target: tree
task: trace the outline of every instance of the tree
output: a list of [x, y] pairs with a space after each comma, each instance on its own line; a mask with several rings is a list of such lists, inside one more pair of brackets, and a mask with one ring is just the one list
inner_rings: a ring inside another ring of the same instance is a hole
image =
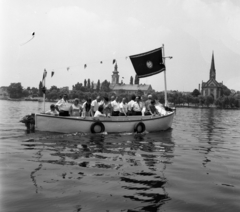
[[238, 108], [240, 107], [240, 100], [239, 99], [235, 99], [234, 104], [235, 107]]
[[186, 102], [188, 105], [189, 108], [189, 104], [192, 103], [193, 103], [193, 96], [190, 94], [189, 93], [186, 97]]
[[85, 78], [84, 83], [84, 87], [87, 87], [87, 80]]
[[110, 91], [110, 86], [109, 88], [110, 84], [110, 81], [109, 83], [106, 79], [105, 82], [104, 80], [101, 86], [101, 91], [108, 92]]
[[73, 85], [73, 90], [81, 90], [82, 88], [82, 83], [78, 83], [80, 82], [76, 83], [77, 84]]
[[38, 93], [38, 89], [34, 87], [33, 88], [32, 86], [31, 91], [33, 95], [37, 95]]
[[133, 85], [133, 77], [131, 75], [130, 80], [130, 84]]
[[7, 89], [10, 96], [10, 98], [21, 98], [23, 94], [23, 88], [21, 84], [22, 83], [11, 83], [9, 87]]
[[231, 96], [229, 98], [229, 104], [231, 108], [235, 106], [234, 104], [235, 102], [235, 98]]
[[223, 102], [224, 106], [223, 104], [224, 108], [226, 107], [229, 107], [230, 102], [228, 96], [224, 96], [226, 97], [223, 97]]
[[27, 97], [31, 94], [30, 93], [27, 89], [23, 89], [22, 93], [22, 97]]
[[228, 86], [223, 85], [222, 94], [225, 96], [229, 96], [231, 94], [231, 90], [226, 87]]
[[139, 84], [139, 79], [137, 75], [136, 74], [134, 84]]
[[143, 91], [139, 89], [137, 92], [137, 96], [141, 96], [145, 94], [144, 93]]
[[54, 85], [50, 87], [52, 88], [49, 89], [49, 91], [56, 90], [58, 91], [60, 89], [56, 88], [58, 87]]
[[99, 91], [100, 91], [100, 80], [98, 80], [96, 90]]
[[200, 95], [200, 93], [198, 89], [194, 89], [192, 93], [191, 92], [192, 96], [196, 97]]
[[94, 82], [92, 81], [91, 85], [91, 89], [94, 90]]
[[205, 99], [203, 99], [205, 98], [201, 95], [198, 96], [199, 105], [203, 106], [204, 102]]
[[206, 96], [204, 102], [204, 103], [208, 108], [210, 104], [213, 104], [214, 100], [215, 99], [211, 96]]
[[87, 84], [88, 89], [92, 88], [91, 87], [90, 79], [88, 79]]

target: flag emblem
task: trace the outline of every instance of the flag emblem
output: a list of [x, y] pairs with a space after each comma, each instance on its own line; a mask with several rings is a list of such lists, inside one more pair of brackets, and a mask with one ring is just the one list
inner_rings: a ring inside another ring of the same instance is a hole
[[149, 69], [151, 69], [153, 67], [153, 63], [151, 61], [147, 61], [146, 64]]
[[151, 76], [159, 73], [163, 71], [165, 71], [165, 65], [163, 64], [162, 55], [162, 48], [159, 48], [148, 52], [140, 53], [142, 54], [133, 55], [129, 57], [131, 61], [136, 73], [138, 77], [138, 78], [142, 78]]

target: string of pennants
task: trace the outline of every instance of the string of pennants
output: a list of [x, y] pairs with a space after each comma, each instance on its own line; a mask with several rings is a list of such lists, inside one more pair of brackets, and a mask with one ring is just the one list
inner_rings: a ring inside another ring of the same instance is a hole
[[[84, 69], [86, 69], [88, 64], [99, 63], [97, 62], [89, 62], [91, 63], [86, 63], [83, 65]], [[73, 66], [69, 66], [65, 67], [67, 71], [69, 71], [71, 67], [81, 66], [79, 65], [75, 65]], [[54, 68], [51, 73], [51, 77], [53, 77], [55, 73]], [[112, 64], [114, 64], [118, 62], [116, 61], [118, 60], [114, 59], [112, 60]], [[103, 60], [99, 62], [101, 63], [99, 64], [103, 64]], [[127, 57], [123, 57], [126, 59], [128, 59], [128, 56], [125, 56]], [[57, 69], [61, 69], [64, 67], [60, 67]], [[119, 57], [118, 59], [120, 59]]]

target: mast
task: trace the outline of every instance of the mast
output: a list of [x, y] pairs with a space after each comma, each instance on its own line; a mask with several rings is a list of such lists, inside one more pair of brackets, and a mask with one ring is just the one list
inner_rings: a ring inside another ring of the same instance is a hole
[[164, 66], [165, 64], [164, 78], [165, 93], [165, 106], [168, 106], [167, 95], [167, 87], [166, 76], [166, 72], [165, 57], [164, 44], [162, 46], [162, 55]]
[[45, 112], [45, 94], [46, 90], [45, 85], [46, 81], [45, 83], [46, 79], [45, 78], [46, 78], [45, 76], [44, 80], [44, 85], [43, 89], [44, 88], [43, 96], [43, 100], [44, 110], [44, 114]]

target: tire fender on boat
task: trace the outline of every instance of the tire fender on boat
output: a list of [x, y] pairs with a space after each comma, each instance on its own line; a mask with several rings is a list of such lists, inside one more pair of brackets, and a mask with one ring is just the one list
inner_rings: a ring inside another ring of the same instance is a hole
[[[105, 127], [103, 123], [99, 121], [98, 121], [94, 123], [93, 123], [90, 128], [92, 134], [93, 133], [101, 133], [105, 131]], [[99, 131], [101, 132], [96, 132], [95, 129], [96, 126], [99, 126], [101, 130]]]
[[146, 127], [144, 123], [142, 122], [138, 122], [140, 123], [136, 123], [134, 127], [134, 132], [139, 133], [141, 133], [145, 131], [146, 129]]

